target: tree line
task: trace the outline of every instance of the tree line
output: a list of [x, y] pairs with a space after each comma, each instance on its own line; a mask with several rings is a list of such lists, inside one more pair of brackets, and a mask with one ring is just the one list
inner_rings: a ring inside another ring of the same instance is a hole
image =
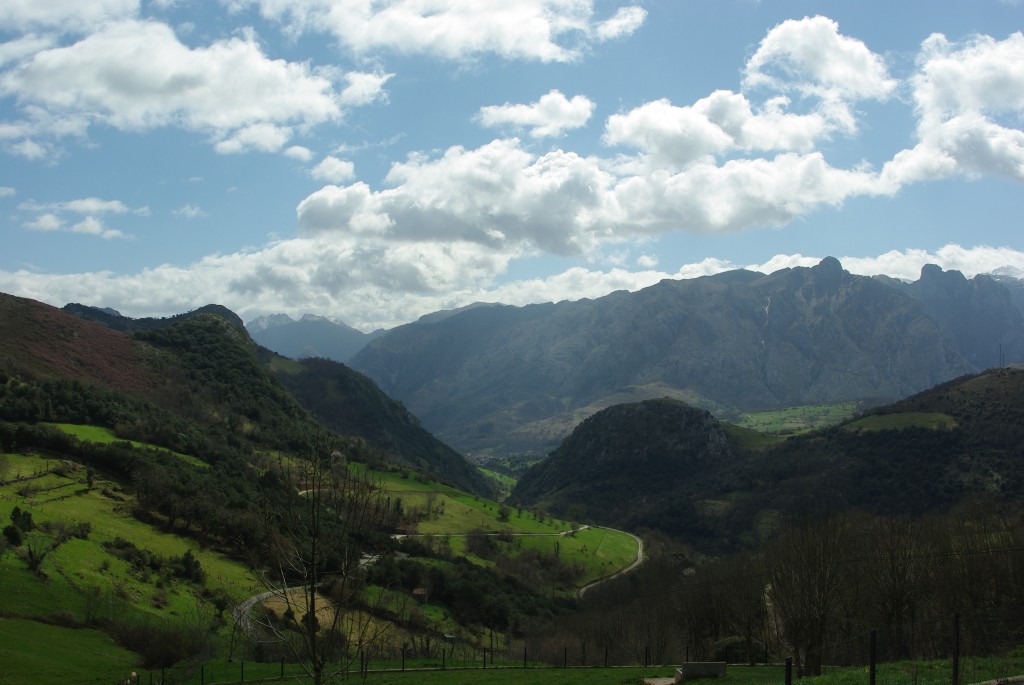
[[634, 662], [670, 663], [684, 659], [757, 662], [793, 656], [798, 675], [818, 675], [826, 664], [845, 665], [866, 663], [868, 635], [876, 629], [880, 660], [949, 657], [954, 614], [962, 617], [963, 644], [973, 655], [1000, 655], [1024, 641], [1024, 510], [1019, 503], [999, 505], [982, 498], [971, 498], [949, 512], [916, 518], [849, 512], [827, 514], [804, 510], [780, 524], [770, 543], [760, 549], [697, 564], [654, 533], [656, 557], [638, 571], [589, 592], [578, 614], [556, 627], [544, 639], [555, 651], [547, 658], [561, 660], [556, 644], [590, 645], [591, 654], [607, 648], [631, 653]]

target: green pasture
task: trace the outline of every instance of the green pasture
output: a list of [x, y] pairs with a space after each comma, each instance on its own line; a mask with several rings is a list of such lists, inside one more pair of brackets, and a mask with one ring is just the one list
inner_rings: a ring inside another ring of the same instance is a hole
[[[28, 482], [46, 484], [26, 497], [19, 495], [26, 482], [9, 482], [0, 488], [0, 521], [8, 521], [15, 505], [30, 512], [36, 525], [54, 523], [71, 527], [83, 522], [92, 525], [87, 540], [70, 539], [48, 554], [41, 567], [48, 580], [41, 582], [24, 569], [25, 564], [12, 553], [0, 560], [0, 569], [5, 573], [4, 588], [14, 579], [18, 584], [19, 593], [0, 593], [0, 611], [17, 614], [13, 605], [32, 606], [36, 614], [67, 608], [80, 617], [81, 594], [86, 588], [113, 589], [135, 601], [144, 610], [157, 610], [152, 601], [159, 578], [140, 579], [128, 573], [128, 564], [107, 551], [101, 544], [119, 538], [131, 541], [137, 547], [168, 557], [182, 556], [190, 548], [207, 574], [206, 587], [221, 590], [237, 600], [249, 595], [257, 583], [251, 573], [242, 565], [213, 550], [198, 548], [194, 540], [157, 529], [132, 517], [130, 500], [112, 483], [98, 479], [91, 490], [86, 487], [84, 469], [63, 476], [52, 472]], [[190, 593], [162, 582], [167, 612], [184, 611], [193, 604]], [[57, 462], [36, 456], [12, 455], [19, 469], [30, 474], [40, 473]]]
[[106, 685], [122, 681], [133, 671], [137, 671], [138, 656], [118, 646], [104, 633], [89, 629], [74, 629], [14, 618], [0, 618], [0, 679], [0, 683], [72, 683]]
[[844, 426], [845, 431], [869, 431], [896, 430], [908, 428], [923, 428], [933, 430], [953, 430], [958, 427], [954, 417], [941, 413], [909, 412], [865, 416]]
[[763, 433], [780, 434], [788, 434], [804, 432], [837, 424], [855, 417], [857, 402], [848, 402], [826, 405], [813, 405], [791, 407], [778, 410], [742, 413], [736, 422], [739, 426]]
[[560, 536], [524, 536], [516, 538], [516, 542], [524, 548], [533, 549], [549, 554], [557, 551], [560, 558], [567, 562], [583, 565], [583, 576], [577, 582], [577, 586], [583, 586], [593, 581], [613, 574], [627, 567], [635, 561], [637, 553], [637, 543], [632, 537], [622, 532], [605, 528], [587, 528], [570, 535]]
[[49, 425], [73, 436], [82, 441], [93, 442], [103, 444], [107, 444], [115, 442], [127, 442], [138, 448], [158, 450], [165, 453], [173, 455], [179, 459], [199, 468], [208, 468], [209, 464], [193, 456], [175, 452], [154, 445], [133, 440], [126, 440], [119, 437], [106, 427], [90, 425], [58, 423], [43, 424]]
[[517, 483], [516, 479], [508, 475], [483, 467], [477, 466], [478, 470], [496, 486], [502, 499], [508, 496], [512, 491]]

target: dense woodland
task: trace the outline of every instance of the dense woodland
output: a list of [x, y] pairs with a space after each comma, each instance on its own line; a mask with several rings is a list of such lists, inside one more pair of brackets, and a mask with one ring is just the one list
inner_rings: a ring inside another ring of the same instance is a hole
[[997, 506], [985, 497], [974, 497], [945, 512], [917, 518], [810, 509], [784, 521], [765, 547], [696, 563], [699, 558], [658, 533], [652, 537], [664, 546], [637, 572], [598, 588], [585, 599], [580, 611], [549, 639], [552, 645], [589, 643], [593, 653], [607, 645], [614, 650], [650, 650], [653, 663], [689, 658], [753, 663], [792, 653], [799, 673], [815, 676], [824, 665], [867, 664], [869, 633], [877, 630], [878, 660], [944, 658], [950, 655], [955, 617], [960, 615], [962, 638], [971, 654], [1005, 654], [1024, 641], [1024, 511], [1019, 503]]

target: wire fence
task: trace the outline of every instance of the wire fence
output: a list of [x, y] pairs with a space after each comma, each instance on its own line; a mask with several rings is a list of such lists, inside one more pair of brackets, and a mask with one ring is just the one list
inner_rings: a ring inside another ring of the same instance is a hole
[[[871, 629], [828, 639], [821, 645], [822, 676], [844, 671], [843, 684], [908, 683], [912, 685], [965, 685], [990, 682], [1007, 683], [1024, 674], [1024, 617], [997, 611], [985, 615], [963, 616], [957, 614], [942, 620]], [[377, 644], [345, 655], [345, 660], [330, 665], [342, 679], [388, 672], [459, 671], [493, 669], [584, 669], [622, 667], [664, 668], [696, 660], [696, 650], [685, 644], [664, 645], [650, 636], [636, 635], [633, 640], [567, 642], [551, 635], [506, 641], [495, 636], [476, 645], [439, 639], [424, 645]], [[161, 669], [138, 671], [120, 681], [121, 685], [223, 685], [230, 683], [280, 682], [305, 678], [306, 672], [299, 663], [265, 657], [261, 659], [213, 660]], [[771, 673], [758, 675], [758, 682], [790, 683], [806, 677], [807, 654], [791, 654], [784, 645], [763, 644], [760, 640], [751, 645], [735, 637], [721, 640], [712, 660], [735, 664], [772, 666]], [[975, 649], [977, 644], [1015, 645], [995, 652]], [[759, 659], [749, 659], [752, 645], [759, 651]], [[993, 642], [994, 633], [1003, 636]]]

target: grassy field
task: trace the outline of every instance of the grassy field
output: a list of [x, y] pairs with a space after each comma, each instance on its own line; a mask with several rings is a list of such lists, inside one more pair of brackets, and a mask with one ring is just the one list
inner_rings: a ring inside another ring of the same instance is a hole
[[740, 426], [764, 433], [779, 434], [799, 433], [840, 423], [854, 417], [858, 405], [855, 401], [828, 405], [800, 406], [771, 411], [742, 413], [735, 423]]
[[0, 618], [0, 679], [0, 683], [72, 683], [109, 685], [122, 680], [138, 667], [138, 656], [118, 646], [106, 635], [98, 631], [86, 629], [71, 629], [22, 619]]
[[[165, 613], [180, 614], [194, 607], [194, 598], [188, 585], [131, 573], [126, 562], [109, 552], [102, 544], [120, 538], [131, 541], [137, 547], [167, 557], [181, 556], [189, 549], [198, 558], [207, 575], [206, 586], [239, 600], [250, 594], [256, 585], [255, 578], [244, 566], [210, 549], [202, 549], [190, 538], [158, 530], [132, 517], [130, 513], [130, 499], [113, 483], [98, 478], [91, 489], [86, 487], [84, 469], [51, 471], [59, 463], [38, 456], [8, 455], [13, 473], [21, 475], [44, 474], [27, 481], [9, 482], [0, 488], [0, 521], [9, 521], [14, 506], [30, 512], [36, 527], [51, 525], [71, 527], [87, 523], [90, 527], [87, 539], [71, 538], [49, 553], [41, 564], [42, 577], [30, 573], [22, 560], [11, 552], [0, 559], [0, 585], [5, 589], [0, 595], [0, 615], [25, 618], [42, 617], [64, 612], [80, 621], [85, 619], [85, 591], [113, 592], [131, 599], [138, 609], [160, 615]], [[28, 535], [47, 537], [46, 533], [35, 531]]]
[[116, 442], [128, 442], [138, 448], [159, 450], [167, 454], [171, 454], [188, 463], [199, 468], [208, 468], [209, 464], [193, 456], [171, 451], [149, 444], [133, 440], [125, 440], [119, 437], [106, 427], [99, 426], [75, 424], [57, 423], [53, 424], [45, 424], [59, 429], [83, 441], [105, 444]]

